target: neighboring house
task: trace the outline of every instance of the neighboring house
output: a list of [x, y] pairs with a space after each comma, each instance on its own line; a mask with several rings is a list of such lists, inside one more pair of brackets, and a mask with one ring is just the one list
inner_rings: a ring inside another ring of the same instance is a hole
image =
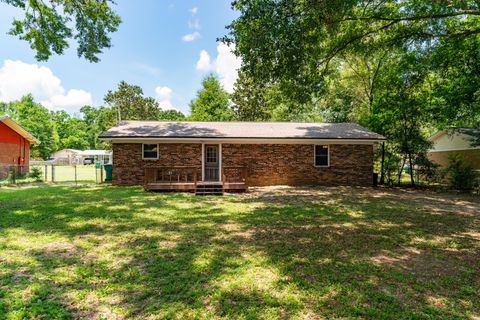
[[472, 146], [473, 137], [480, 134], [480, 129], [468, 128], [457, 128], [459, 129], [442, 130], [432, 135], [429, 139], [433, 144], [433, 146], [430, 151], [429, 149], [428, 156], [430, 160], [444, 167], [448, 166], [449, 157], [454, 154], [459, 154], [465, 158], [475, 169], [480, 170], [480, 146]]
[[62, 149], [51, 154], [50, 156], [53, 160], [55, 164], [67, 164], [71, 165], [78, 164], [91, 164], [97, 162], [97, 161], [103, 164], [111, 163], [112, 159], [112, 150], [88, 150], [66, 149]]
[[79, 152], [81, 152], [81, 150], [73, 149], [61, 149], [51, 154], [50, 157], [55, 163], [56, 164], [78, 164], [80, 163]]
[[93, 163], [98, 161], [102, 164], [108, 164], [112, 162], [112, 151], [110, 150], [85, 150], [78, 153], [81, 158], [81, 163], [91, 162]]
[[8, 115], [0, 116], [0, 165], [12, 165], [28, 167], [30, 155], [30, 146], [41, 142], [35, 138], [35, 137], [11, 119]]
[[386, 139], [354, 123], [336, 123], [248, 122], [170, 122], [148, 121], [124, 121], [101, 134], [100, 139], [112, 141], [113, 151], [113, 185], [143, 185], [148, 189], [179, 189], [198, 190], [199, 186], [212, 185], [222, 190], [235, 189], [245, 189], [249, 186], [282, 185], [352, 185], [371, 186], [373, 182], [373, 144]]

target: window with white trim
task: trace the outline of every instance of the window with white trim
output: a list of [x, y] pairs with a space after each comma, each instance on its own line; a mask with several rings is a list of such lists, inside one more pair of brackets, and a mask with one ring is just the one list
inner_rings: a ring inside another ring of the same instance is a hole
[[158, 145], [159, 144], [143, 144], [143, 159], [148, 160], [156, 160], [159, 158]]
[[327, 145], [315, 145], [314, 152], [314, 158], [315, 166], [321, 167], [325, 167], [329, 166], [329, 146]]

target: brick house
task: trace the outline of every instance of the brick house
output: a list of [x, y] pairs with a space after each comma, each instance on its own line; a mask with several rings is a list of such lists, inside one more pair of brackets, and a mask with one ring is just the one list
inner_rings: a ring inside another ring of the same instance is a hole
[[0, 116], [0, 164], [4, 167], [7, 165], [13, 165], [25, 168], [29, 166], [30, 150], [30, 146], [33, 144], [39, 144], [40, 142], [32, 135], [11, 119], [8, 115]]
[[283, 185], [352, 185], [371, 186], [373, 179], [373, 146], [386, 138], [353, 123], [304, 123], [282, 122], [172, 122], [150, 121], [124, 121], [101, 134], [99, 138], [113, 142], [113, 185], [143, 185], [150, 190], [195, 190], [199, 193], [199, 188], [220, 188], [224, 190], [239, 189], [243, 190], [250, 186]]

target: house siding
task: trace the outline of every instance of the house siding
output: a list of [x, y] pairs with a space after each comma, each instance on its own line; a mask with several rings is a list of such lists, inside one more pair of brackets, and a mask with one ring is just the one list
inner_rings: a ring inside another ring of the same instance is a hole
[[469, 149], [471, 150], [448, 151], [442, 151], [432, 152], [428, 153], [428, 158], [432, 161], [438, 164], [442, 167], [447, 167], [449, 162], [449, 157], [453, 156], [453, 155], [457, 154], [461, 156], [471, 165], [477, 170], [480, 170], [480, 149]]
[[[24, 138], [5, 124], [0, 121], [0, 164], [17, 165], [29, 166], [30, 150], [30, 145], [29, 141]], [[21, 161], [23, 158], [23, 162]]]
[[[252, 186], [281, 185], [352, 185], [371, 186], [373, 171], [373, 144], [330, 144], [330, 167], [314, 167], [314, 144], [222, 144], [222, 167], [233, 166], [246, 166], [248, 172], [247, 185]], [[113, 185], [134, 185], [143, 184], [144, 171], [145, 167], [166, 166], [198, 166], [198, 179], [201, 179], [202, 145], [193, 143], [169, 143], [159, 144], [159, 160], [142, 160], [142, 143], [113, 143]]]

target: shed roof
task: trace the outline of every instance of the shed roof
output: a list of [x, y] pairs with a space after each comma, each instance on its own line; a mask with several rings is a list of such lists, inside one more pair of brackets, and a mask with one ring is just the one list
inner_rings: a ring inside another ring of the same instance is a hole
[[11, 119], [9, 115], [2, 115], [4, 116], [0, 116], [0, 121], [16, 132], [27, 140], [32, 144], [40, 144], [40, 141], [14, 121]]
[[385, 140], [384, 137], [365, 128], [355, 123], [317, 123], [295, 122], [199, 122], [155, 121], [123, 121], [101, 134], [100, 138], [104, 139], [141, 138], [182, 138], [257, 139], [348, 139], [371, 140]]

